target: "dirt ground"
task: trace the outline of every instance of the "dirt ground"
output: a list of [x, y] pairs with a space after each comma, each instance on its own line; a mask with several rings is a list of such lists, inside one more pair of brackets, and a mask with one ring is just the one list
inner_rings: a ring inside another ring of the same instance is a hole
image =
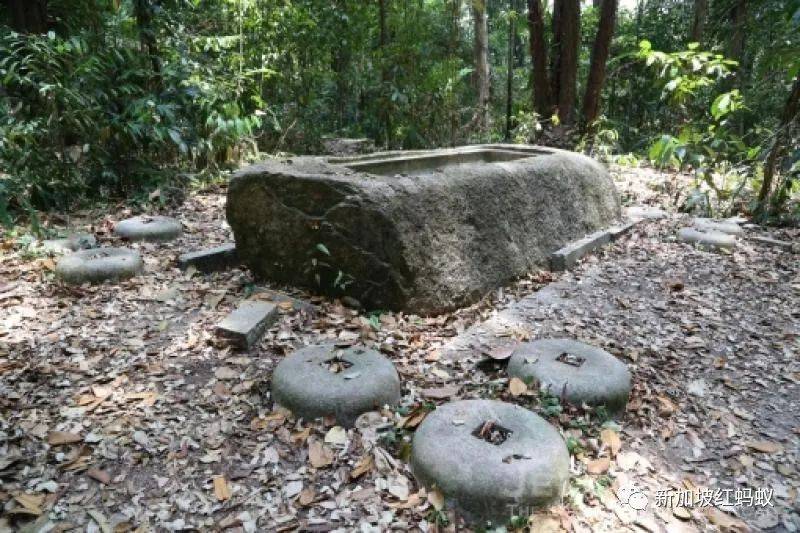
[[[532, 531], [796, 531], [800, 526], [798, 451], [800, 447], [800, 266], [797, 255], [743, 239], [733, 254], [710, 253], [676, 241], [676, 230], [690, 219], [678, 216], [641, 223], [627, 236], [562, 276], [538, 271], [469, 308], [435, 318], [392, 313], [364, 316], [340, 304], [281, 287], [271, 287], [315, 304], [314, 311], [284, 307], [281, 321], [249, 352], [237, 352], [215, 339], [214, 326], [244, 298], [269, 298], [243, 269], [208, 275], [176, 268], [178, 254], [231, 240], [224, 219], [224, 185], [192, 193], [181, 207], [163, 210], [183, 220], [185, 236], [170, 244], [133, 244], [145, 258], [146, 272], [128, 282], [69, 288], [53, 278], [54, 261], [24, 239], [0, 241], [0, 530], [51, 531], [305, 531], [464, 530], [457, 517], [441, 508], [440, 494], [419, 488], [405, 463], [414, 429], [434, 405], [456, 398], [497, 398], [528, 406], [561, 428], [572, 453], [572, 482], [563, 502], [530, 518]], [[623, 420], [606, 421], [602, 413], [563, 404], [528, 387], [511, 386], [503, 370], [503, 353], [476, 354], [474, 360], [452, 361], [440, 355], [444, 345], [471, 326], [547, 286], [557, 297], [530, 313], [528, 326], [510, 333], [510, 342], [567, 335], [603, 347], [626, 362], [634, 375], [634, 392]], [[272, 405], [269, 392], [270, 373], [283, 356], [300, 346], [332, 339], [374, 346], [395, 361], [403, 381], [403, 406], [363, 416], [356, 428], [344, 431], [331, 420], [303, 421]], [[683, 178], [642, 169], [614, 169], [624, 202], [660, 206], [672, 211]], [[131, 212], [121, 209], [110, 214], [80, 213], [50, 223], [94, 232], [104, 244], [116, 244], [109, 228]], [[749, 228], [747, 233], [798, 241], [798, 231]]]

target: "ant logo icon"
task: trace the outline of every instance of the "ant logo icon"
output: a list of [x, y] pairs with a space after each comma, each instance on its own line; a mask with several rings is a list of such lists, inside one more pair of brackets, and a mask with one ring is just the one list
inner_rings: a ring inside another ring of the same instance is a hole
[[617, 497], [621, 503], [628, 506], [637, 511], [642, 511], [646, 509], [649, 503], [649, 500], [643, 490], [635, 486], [628, 486], [620, 489], [617, 493]]

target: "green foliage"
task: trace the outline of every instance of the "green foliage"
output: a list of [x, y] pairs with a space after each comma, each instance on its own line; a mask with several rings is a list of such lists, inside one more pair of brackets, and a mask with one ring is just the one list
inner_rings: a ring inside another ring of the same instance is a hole
[[6, 225], [13, 221], [12, 213], [37, 209], [67, 209], [85, 198], [107, 198], [126, 195], [168, 179], [179, 170], [216, 168], [259, 124], [259, 118], [245, 113], [233, 97], [232, 87], [211, 76], [193, 63], [180, 28], [164, 14], [156, 31], [170, 35], [163, 53], [154, 58], [140, 51], [139, 32], [131, 5], [123, 1], [118, 7], [108, 6], [92, 19], [102, 25], [100, 34], [96, 28], [74, 29], [72, 34], [22, 35], [12, 32], [0, 33], [0, 75], [4, 90], [0, 104], [0, 160], [7, 174], [0, 176], [0, 215]]
[[[385, 148], [423, 148], [498, 140], [505, 136], [507, 78], [511, 78], [511, 138], [516, 142], [566, 142], [548, 133], [573, 126], [559, 124], [558, 115], [541, 117], [532, 112], [531, 64], [524, 1], [487, 3], [491, 73], [491, 132], [478, 135], [472, 121], [476, 105], [473, 29], [469, 3], [444, 0], [387, 3], [382, 27], [378, 2], [298, 0], [182, 0], [174, 3], [149, 0], [51, 0], [47, 6], [52, 32], [47, 35], [20, 35], [2, 27], [9, 14], [0, 11], [0, 221], [7, 224], [24, 215], [34, 222], [37, 209], [66, 209], [87, 200], [136, 197], [184, 170], [211, 176], [256, 152], [319, 152], [323, 136], [369, 137]], [[634, 164], [647, 157], [657, 165], [694, 171], [697, 180], [687, 208], [720, 211], [743, 208], [761, 178], [761, 164], [776, 133], [789, 85], [800, 70], [800, 3], [796, 0], [769, 0], [748, 3], [744, 54], [735, 53], [729, 3], [712, 2], [700, 44], [687, 42], [693, 11], [682, 0], [643, 0], [619, 11], [602, 100], [602, 117], [574, 147], [601, 159]], [[580, 108], [599, 12], [587, 5], [582, 9], [576, 106]], [[796, 151], [784, 151], [773, 203], [783, 205], [796, 191]], [[545, 14], [546, 38], [552, 44], [552, 13]], [[783, 142], [794, 147], [798, 135], [790, 132]]]

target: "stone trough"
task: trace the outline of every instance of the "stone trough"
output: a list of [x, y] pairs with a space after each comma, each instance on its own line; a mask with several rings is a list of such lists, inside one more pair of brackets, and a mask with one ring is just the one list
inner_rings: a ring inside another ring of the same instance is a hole
[[620, 218], [619, 197], [604, 166], [579, 154], [548, 148], [513, 145], [483, 145], [430, 151], [388, 152], [348, 158], [310, 157], [270, 160], [238, 171], [230, 181], [226, 216], [234, 234], [239, 257], [260, 278], [337, 295], [350, 295], [366, 307], [433, 314], [468, 305], [494, 289], [535, 269], [547, 267], [550, 254], [564, 245], [610, 225]]

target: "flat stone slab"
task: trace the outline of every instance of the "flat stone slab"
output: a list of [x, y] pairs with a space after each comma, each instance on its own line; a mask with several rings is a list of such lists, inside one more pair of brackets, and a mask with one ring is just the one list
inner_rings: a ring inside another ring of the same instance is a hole
[[199, 272], [208, 273], [222, 271], [240, 264], [236, 250], [235, 243], [228, 243], [223, 245], [211, 248], [183, 254], [179, 256], [178, 261], [179, 268], [185, 270], [190, 266], [194, 266]]
[[385, 405], [396, 405], [400, 399], [400, 382], [398, 374], [391, 361], [376, 351], [358, 346], [338, 348], [332, 343], [305, 347], [288, 356], [277, 365], [272, 378], [272, 396], [275, 402], [307, 420], [328, 416], [335, 416], [338, 423], [346, 427], [352, 426], [359, 415], [378, 409]]
[[690, 227], [686, 227], [679, 230], [678, 237], [680, 241], [691, 243], [717, 250], [732, 250], [736, 245], [736, 237], [725, 233], [714, 231], [703, 231]]
[[730, 235], [741, 235], [743, 232], [742, 228], [735, 222], [722, 220], [716, 220], [705, 218], [695, 218], [693, 222], [694, 228], [706, 232], [715, 232], [724, 233]]
[[538, 383], [541, 389], [555, 396], [564, 398], [575, 405], [605, 406], [610, 414], [620, 414], [624, 412], [631, 389], [631, 376], [627, 366], [605, 350], [570, 339], [545, 339], [522, 344], [515, 350], [508, 363], [508, 372], [510, 376], [517, 377], [524, 381], [533, 380]]
[[276, 322], [280, 314], [276, 305], [268, 302], [249, 300], [242, 303], [221, 322], [217, 326], [217, 335], [232, 342], [236, 346], [241, 349], [248, 349], [258, 342], [266, 330]]
[[117, 223], [114, 227], [114, 233], [124, 239], [132, 241], [139, 241], [162, 242], [169, 241], [174, 239], [181, 235], [182, 231], [182, 226], [179, 221], [171, 217], [142, 215], [124, 220]]
[[563, 439], [556, 429], [534, 413], [517, 405], [491, 400], [463, 400], [442, 405], [428, 415], [416, 430], [413, 438], [410, 462], [413, 474], [428, 489], [436, 488], [445, 496], [445, 503], [458, 509], [471, 521], [481, 523], [489, 521], [495, 526], [504, 526], [512, 515], [528, 516], [534, 507], [545, 506], [559, 499], [564, 492], [569, 479], [569, 454]]
[[65, 282], [70, 284], [97, 283], [108, 280], [117, 281], [130, 278], [143, 271], [143, 262], [140, 255], [136, 251], [120, 248], [96, 248], [92, 249], [79, 251], [66, 255], [59, 260], [55, 271], [57, 276]]
[[65, 238], [46, 240], [42, 242], [42, 247], [44, 251], [56, 254], [64, 254], [82, 250], [97, 248], [97, 239], [93, 234], [85, 233], [79, 234], [75, 234]]
[[405, 310], [419, 314], [434, 314], [467, 305], [519, 276], [548, 265], [550, 254], [567, 243], [612, 224], [620, 218], [619, 198], [613, 182], [604, 166], [582, 155], [557, 149], [517, 145], [482, 145], [430, 151], [389, 152], [349, 158], [305, 157], [267, 161], [235, 172], [229, 184], [226, 212], [240, 256], [258, 278], [356, 299], [367, 309]]

